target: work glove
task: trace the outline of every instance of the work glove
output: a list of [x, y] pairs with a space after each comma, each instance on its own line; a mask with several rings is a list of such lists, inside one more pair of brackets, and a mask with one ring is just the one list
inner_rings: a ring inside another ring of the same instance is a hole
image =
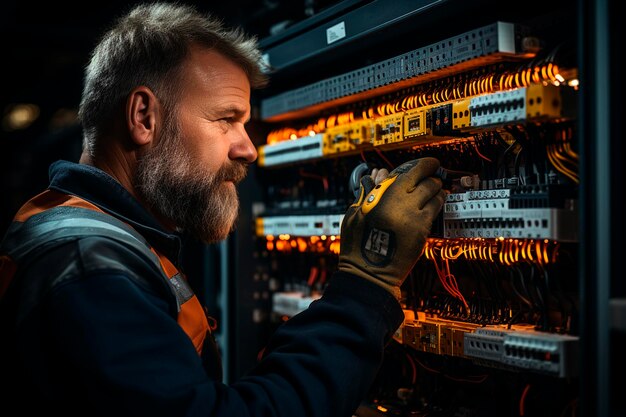
[[407, 162], [397, 167], [383, 180], [377, 185], [371, 175], [366, 175], [361, 178], [359, 195], [347, 211], [341, 224], [341, 242], [338, 269], [368, 280], [386, 289], [398, 299], [400, 298], [400, 287], [421, 255], [433, 222], [443, 206], [447, 192], [442, 189], [442, 181], [434, 176], [440, 164], [436, 158], [427, 157]]

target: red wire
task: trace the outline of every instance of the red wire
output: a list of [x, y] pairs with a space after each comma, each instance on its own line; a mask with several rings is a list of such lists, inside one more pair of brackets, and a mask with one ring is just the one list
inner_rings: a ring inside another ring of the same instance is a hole
[[321, 180], [324, 188], [324, 191], [327, 192], [329, 187], [328, 181], [327, 177], [319, 175], [306, 172], [305, 171], [301, 169], [299, 172], [300, 175], [304, 177], [310, 178], [317, 179]]
[[312, 268], [311, 266], [309, 277], [307, 283], [309, 287], [312, 287], [315, 282], [316, 279], [318, 274], [318, 268], [314, 266]]
[[531, 386], [531, 384], [527, 384], [522, 393], [519, 404], [519, 413], [520, 417], [523, 417], [525, 414], [525, 400], [527, 396], [529, 390]]
[[379, 149], [375, 149], [375, 150], [377, 153], [384, 161], [389, 167], [391, 169], [395, 168], [394, 167], [394, 166], [383, 154]]
[[327, 275], [327, 273], [326, 269], [322, 269], [320, 273], [319, 284], [322, 285], [325, 283]]
[[489, 162], [494, 162], [491, 159], [485, 156], [478, 150], [478, 146], [474, 143], [474, 148], [479, 157], [480, 157], [488, 161]]
[[411, 382], [412, 380], [412, 385], [415, 385], [416, 383], [417, 376], [417, 372], [414, 360], [413, 359], [409, 353], [406, 353], [406, 356], [411, 366], [412, 370], [412, 377]]

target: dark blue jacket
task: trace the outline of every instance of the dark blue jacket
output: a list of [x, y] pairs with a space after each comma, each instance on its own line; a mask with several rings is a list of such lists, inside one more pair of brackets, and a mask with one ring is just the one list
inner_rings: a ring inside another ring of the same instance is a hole
[[[305, 311], [290, 319], [277, 330], [266, 348], [263, 359], [245, 377], [228, 385], [222, 384], [219, 372], [219, 355], [212, 349], [200, 357], [172, 314], [171, 294], [136, 280], [138, 274], [151, 274], [150, 270], [136, 267], [138, 255], [103, 242], [80, 239], [63, 244], [30, 263], [28, 269], [17, 276], [2, 302], [1, 318], [0, 377], [3, 388], [0, 415], [10, 416], [6, 403], [15, 402], [15, 416], [39, 415], [88, 416], [205, 416], [350, 417], [367, 392], [381, 363], [384, 347], [403, 319], [399, 303], [385, 290], [367, 281], [342, 273], [334, 274], [323, 296]], [[179, 237], [166, 231], [122, 186], [104, 172], [89, 166], [60, 161], [51, 166], [49, 188], [67, 194], [76, 195], [129, 224], [175, 264], [179, 262], [181, 245]], [[101, 262], [115, 263], [115, 267], [86, 268], [96, 257]]]

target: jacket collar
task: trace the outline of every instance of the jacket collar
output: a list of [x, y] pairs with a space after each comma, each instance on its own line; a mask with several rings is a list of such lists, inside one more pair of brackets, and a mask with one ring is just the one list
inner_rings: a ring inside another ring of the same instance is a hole
[[94, 204], [106, 212], [128, 223], [144, 236], [153, 247], [162, 252], [172, 261], [180, 265], [181, 247], [181, 236], [177, 234], [166, 231], [152, 215], [116, 180], [104, 171], [92, 166], [61, 160], [53, 163], [49, 169], [50, 189], [77, 196]]

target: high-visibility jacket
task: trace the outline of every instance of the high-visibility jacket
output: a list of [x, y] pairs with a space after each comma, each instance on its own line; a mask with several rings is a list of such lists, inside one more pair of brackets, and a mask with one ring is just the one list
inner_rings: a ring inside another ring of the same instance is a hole
[[[244, 375], [224, 384], [221, 376], [220, 355], [207, 330], [203, 309], [177, 274], [182, 270], [182, 236], [165, 230], [152, 214], [117, 181], [97, 168], [60, 160], [51, 166], [49, 190], [32, 200], [20, 211], [0, 245], [3, 257], [3, 276], [12, 277], [11, 282], [3, 281], [0, 313], [0, 415], [25, 417], [58, 414], [66, 416], [235, 417], [344, 417], [352, 414], [371, 387], [383, 358], [384, 347], [404, 318], [401, 307], [391, 293], [368, 281], [340, 272], [334, 274], [320, 299], [276, 329], [257, 364]], [[235, 356], [237, 345], [225, 345]]]
[[[184, 277], [169, 259], [151, 246], [144, 238], [131, 227], [80, 197], [67, 195], [53, 190], [47, 190], [28, 201], [18, 212], [4, 239], [0, 256], [0, 299], [9, 287], [18, 268], [24, 268], [30, 259], [34, 258], [62, 243], [88, 237], [115, 240], [146, 258], [146, 262], [162, 272], [164, 281], [172, 292], [176, 301], [176, 320], [189, 337], [199, 355], [201, 355], [205, 339], [211, 332], [205, 311]], [[106, 264], [110, 259], [103, 257], [99, 260], [105, 263], [98, 268], [114, 267]], [[58, 283], [52, 282], [47, 284], [52, 287]], [[148, 283], [148, 285], [158, 285], [158, 283]]]

